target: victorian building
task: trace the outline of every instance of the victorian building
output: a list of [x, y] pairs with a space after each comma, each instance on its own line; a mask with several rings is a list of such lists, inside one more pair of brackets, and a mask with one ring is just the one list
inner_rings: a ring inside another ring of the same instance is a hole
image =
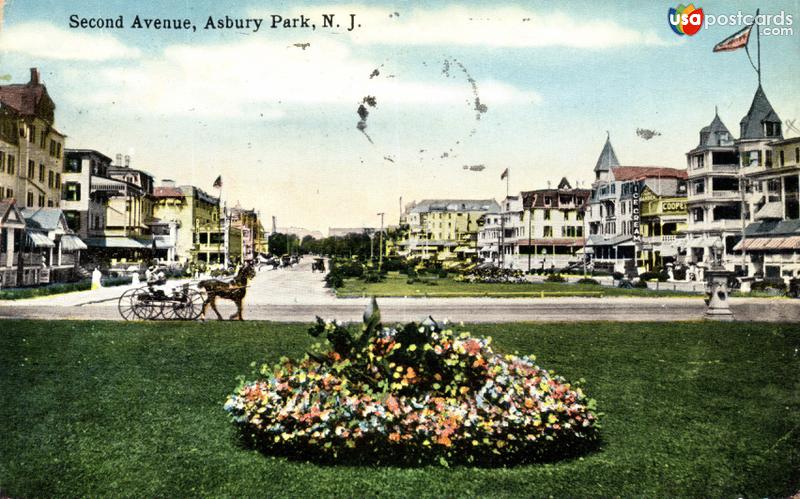
[[41, 81], [38, 69], [31, 67], [29, 83], [0, 86], [0, 199], [15, 199], [17, 207], [59, 207], [61, 179], [65, 136], [55, 128], [55, 105]]
[[478, 221], [483, 215], [501, 210], [498, 204], [494, 199], [475, 200], [461, 199], [431, 199], [409, 204], [401, 217], [401, 224], [408, 224], [408, 238], [399, 243], [402, 255], [412, 258], [447, 260], [476, 256], [478, 252]]

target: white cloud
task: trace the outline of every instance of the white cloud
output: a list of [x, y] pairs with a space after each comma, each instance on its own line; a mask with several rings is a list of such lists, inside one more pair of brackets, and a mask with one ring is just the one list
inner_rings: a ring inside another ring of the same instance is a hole
[[59, 60], [104, 61], [119, 59], [138, 58], [141, 52], [136, 48], [128, 47], [109, 34], [105, 33], [87, 33], [65, 30], [48, 23], [38, 22], [33, 22], [13, 25], [3, 29], [0, 33], [0, 50], [16, 53], [32, 57]]
[[[343, 26], [337, 31], [343, 34], [347, 33], [355, 43], [366, 44], [465, 46], [505, 47], [512, 48], [537, 47], [565, 47], [587, 49], [603, 49], [635, 45], [665, 45], [669, 43], [656, 35], [654, 31], [627, 27], [608, 19], [584, 20], [559, 12], [544, 12], [516, 6], [496, 7], [467, 7], [452, 5], [435, 9], [415, 8], [408, 10], [352, 4], [305, 7], [298, 8], [294, 14], [320, 19], [322, 14], [334, 14], [336, 21]], [[356, 14], [356, 21], [363, 26], [347, 32], [350, 14]], [[251, 15], [268, 17], [269, 13], [260, 8], [251, 10]]]
[[[375, 66], [372, 62], [355, 57], [347, 44], [321, 37], [313, 40], [305, 50], [288, 43], [251, 38], [233, 43], [210, 45], [175, 45], [167, 47], [161, 55], [144, 57], [134, 66], [102, 69], [92, 83], [99, 87], [75, 97], [99, 105], [116, 104], [137, 112], [173, 115], [191, 114], [195, 115], [232, 116], [255, 112], [263, 113], [263, 118], [276, 119], [283, 117], [282, 104], [335, 104], [356, 105], [366, 95], [378, 96], [379, 104], [398, 105], [411, 103], [436, 105], [460, 103], [472, 98], [472, 88], [465, 79], [444, 78], [437, 67], [414, 75], [399, 72], [393, 77], [368, 78]], [[537, 103], [542, 99], [535, 92], [523, 91], [502, 81], [479, 82], [481, 101], [489, 106], [520, 101]]]

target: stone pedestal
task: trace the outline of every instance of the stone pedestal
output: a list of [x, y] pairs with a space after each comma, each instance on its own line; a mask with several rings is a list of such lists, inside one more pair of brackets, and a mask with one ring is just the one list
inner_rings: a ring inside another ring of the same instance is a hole
[[729, 306], [728, 293], [728, 279], [735, 273], [721, 269], [715, 269], [713, 268], [705, 272], [708, 289], [707, 308], [705, 315], [707, 319], [723, 321], [734, 321], [734, 316]]

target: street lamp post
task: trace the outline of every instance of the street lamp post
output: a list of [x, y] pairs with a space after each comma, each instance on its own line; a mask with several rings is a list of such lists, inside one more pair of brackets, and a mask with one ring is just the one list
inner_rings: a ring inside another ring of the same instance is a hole
[[383, 238], [384, 218], [385, 212], [381, 212], [376, 214], [381, 217], [381, 223], [379, 237], [379, 259], [378, 270], [380, 271], [382, 266], [383, 246], [383, 241], [382, 243]]
[[544, 272], [546, 268], [546, 262], [547, 250], [548, 249], [544, 248], [542, 250], [543, 257], [542, 264], [542, 271]]

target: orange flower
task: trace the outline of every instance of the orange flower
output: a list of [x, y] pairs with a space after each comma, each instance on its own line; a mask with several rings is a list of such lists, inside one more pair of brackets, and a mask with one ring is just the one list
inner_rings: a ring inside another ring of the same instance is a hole
[[399, 433], [395, 432], [390, 434], [389, 435], [389, 440], [395, 442], [399, 442], [401, 437]]
[[399, 404], [394, 396], [390, 395], [387, 399], [386, 401], [386, 405], [390, 412], [394, 414], [398, 414], [400, 412], [399, 408]]
[[452, 443], [448, 436], [444, 435], [442, 435], [437, 438], [437, 443], [448, 447], [452, 445]]

